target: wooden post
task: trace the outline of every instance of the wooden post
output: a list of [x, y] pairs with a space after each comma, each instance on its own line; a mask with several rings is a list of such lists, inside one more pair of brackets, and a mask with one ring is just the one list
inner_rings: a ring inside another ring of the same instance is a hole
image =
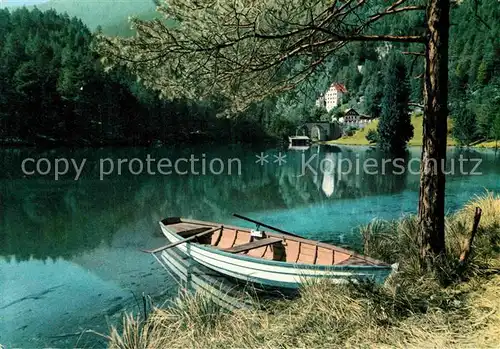
[[146, 296], [144, 292], [142, 294], [143, 303], [144, 319], [146, 322], [148, 318], [147, 307], [146, 300]]
[[472, 249], [472, 247], [473, 241], [477, 232], [481, 217], [482, 213], [482, 212], [481, 208], [477, 207], [476, 208], [473, 225], [471, 234], [468, 240], [466, 240], [464, 245], [459, 259], [461, 264], [466, 264]]
[[369, 225], [363, 232], [363, 251], [364, 255], [369, 255], [370, 251], [369, 245], [370, 246], [371, 231], [371, 227]]

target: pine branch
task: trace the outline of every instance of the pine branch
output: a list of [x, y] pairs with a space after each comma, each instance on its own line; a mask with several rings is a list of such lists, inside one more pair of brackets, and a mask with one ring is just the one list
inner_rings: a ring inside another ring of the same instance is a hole
[[171, 25], [159, 20], [147, 21], [136, 19], [132, 21], [138, 33], [136, 37], [124, 39], [99, 37], [99, 51], [105, 54], [107, 66], [125, 65], [139, 76], [148, 86], [158, 89], [167, 97], [202, 98], [212, 94], [219, 94], [247, 105], [258, 98], [291, 89], [309, 78], [328, 58], [341, 50], [350, 42], [378, 42], [425, 43], [424, 35], [397, 35], [389, 33], [373, 33], [370, 27], [383, 18], [407, 12], [424, 10], [423, 6], [408, 4], [411, 0], [396, 0], [378, 12], [370, 14], [367, 0], [336, 0], [325, 6], [322, 0], [278, 0], [271, 2], [260, 0], [246, 4], [238, 0], [224, 0], [214, 3], [209, 0], [171, 0], [168, 6], [159, 6], [158, 10], [168, 20], [174, 20], [175, 24]]

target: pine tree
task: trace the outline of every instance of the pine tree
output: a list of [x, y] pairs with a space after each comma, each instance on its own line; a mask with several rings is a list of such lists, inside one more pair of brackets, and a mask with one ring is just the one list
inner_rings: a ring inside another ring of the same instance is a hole
[[453, 122], [452, 135], [459, 145], [464, 146], [468, 146], [476, 140], [478, 135], [476, 115], [468, 108], [461, 102], [453, 113]]
[[380, 121], [378, 127], [378, 145], [381, 150], [393, 154], [400, 154], [406, 150], [407, 143], [413, 136], [413, 127], [411, 123], [408, 106], [409, 100], [409, 84], [404, 63], [399, 59], [395, 57], [391, 57], [385, 72], [385, 84], [384, 95], [382, 99], [382, 109]]
[[482, 85], [483, 85], [487, 82], [488, 76], [488, 67], [484, 59], [483, 60], [479, 66], [478, 68], [477, 77], [477, 82]]
[[369, 115], [373, 117], [379, 117], [381, 112], [380, 108], [381, 100], [383, 95], [383, 91], [380, 77], [378, 72], [374, 72], [371, 79], [368, 82], [366, 88], [364, 92], [364, 96], [365, 112]]
[[495, 118], [492, 131], [495, 142], [495, 147], [498, 148], [498, 142], [500, 139], [500, 111], [498, 111]]

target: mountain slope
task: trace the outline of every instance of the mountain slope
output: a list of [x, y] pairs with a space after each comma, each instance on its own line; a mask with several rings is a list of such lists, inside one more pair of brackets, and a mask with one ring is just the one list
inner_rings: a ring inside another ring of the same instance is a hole
[[47, 0], [0, 0], [0, 8], [12, 8], [25, 6], [34, 5], [40, 4], [49, 1]]
[[130, 35], [134, 32], [129, 29], [128, 20], [128, 16], [136, 16], [146, 19], [153, 18], [155, 14], [155, 8], [156, 6], [152, 0], [114, 0], [92, 1], [88, 0], [84, 1], [76, 0], [51, 0], [45, 3], [36, 6], [41, 10], [53, 9], [60, 13], [66, 13], [72, 17], [74, 16], [80, 18], [91, 30], [95, 30], [98, 26], [102, 26], [104, 34], [115, 35]]

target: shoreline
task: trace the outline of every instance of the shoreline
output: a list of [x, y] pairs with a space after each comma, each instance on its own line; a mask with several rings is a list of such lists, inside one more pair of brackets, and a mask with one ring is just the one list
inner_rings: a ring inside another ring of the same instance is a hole
[[[459, 211], [448, 216], [446, 262], [441, 273], [424, 272], [418, 266], [418, 249], [411, 248], [419, 231], [415, 216], [391, 221], [378, 220], [359, 228], [359, 232], [365, 239], [365, 248], [371, 257], [400, 263], [400, 270], [383, 285], [356, 284], [333, 285], [327, 282], [310, 282], [303, 286], [298, 298], [269, 301], [261, 301], [253, 297], [254, 307], [228, 312], [223, 310], [205, 293], [181, 294], [165, 308], [154, 308], [146, 321], [129, 314], [124, 316], [123, 326], [112, 328], [108, 338], [110, 348], [147, 347], [198, 347], [202, 348], [241, 347], [281, 347], [342, 348], [347, 346], [358, 347], [420, 347], [424, 346], [441, 347], [487, 347], [497, 345], [500, 340], [500, 307], [497, 301], [500, 296], [500, 276], [487, 271], [500, 267], [500, 256], [493, 241], [500, 237], [500, 196], [488, 193], [469, 202]], [[461, 252], [460, 242], [468, 237], [476, 205], [482, 208], [481, 232], [474, 241], [474, 250], [465, 269], [457, 263]]]
[[[352, 136], [341, 137], [339, 139], [321, 142], [322, 144], [333, 145], [360, 146], [376, 146], [376, 144], [370, 144], [366, 138], [366, 135], [371, 131], [375, 131], [378, 126], [378, 121], [374, 121], [366, 126], [365, 128], [357, 130]], [[423, 141], [422, 115], [411, 115], [411, 123], [414, 129], [414, 135], [408, 143], [408, 147], [422, 147]], [[497, 148], [495, 140], [483, 141], [477, 141], [469, 146], [459, 146], [455, 140], [448, 133], [447, 142], [447, 147], [470, 148], [480, 149], [478, 148], [491, 149], [500, 148], [500, 139]], [[450, 118], [448, 118], [448, 129], [452, 130], [452, 122]]]
[[[494, 141], [488, 141], [486, 142], [482, 142], [478, 144], [467, 146], [460, 146], [453, 142], [447, 142], [447, 147], [452, 148], [475, 149], [487, 149], [491, 150], [500, 149], [500, 141], [497, 148]], [[376, 144], [371, 144], [367, 142], [366, 143], [354, 142], [345, 142], [337, 140], [333, 140], [329, 141], [325, 141], [317, 142], [317, 144], [324, 145], [349, 146], [376, 147]], [[409, 141], [408, 148], [420, 148], [423, 144], [413, 144]]]
[[131, 147], [144, 148], [158, 148], [171, 146], [176, 147], [202, 145], [224, 145], [228, 146], [241, 145], [250, 145], [254, 146], [273, 145], [284, 143], [277, 139], [272, 138], [268, 138], [255, 142], [247, 142], [241, 141], [237, 142], [231, 141], [226, 142], [222, 141], [189, 141], [189, 140], [167, 143], [155, 140], [140, 142], [129, 142], [125, 141], [96, 143], [76, 143], [61, 141], [60, 142], [42, 143], [22, 141], [16, 142], [4, 142], [0, 139], [0, 149], [24, 149], [28, 148], [43, 149], [72, 148], [76, 149], [95, 148], [127, 148]]

